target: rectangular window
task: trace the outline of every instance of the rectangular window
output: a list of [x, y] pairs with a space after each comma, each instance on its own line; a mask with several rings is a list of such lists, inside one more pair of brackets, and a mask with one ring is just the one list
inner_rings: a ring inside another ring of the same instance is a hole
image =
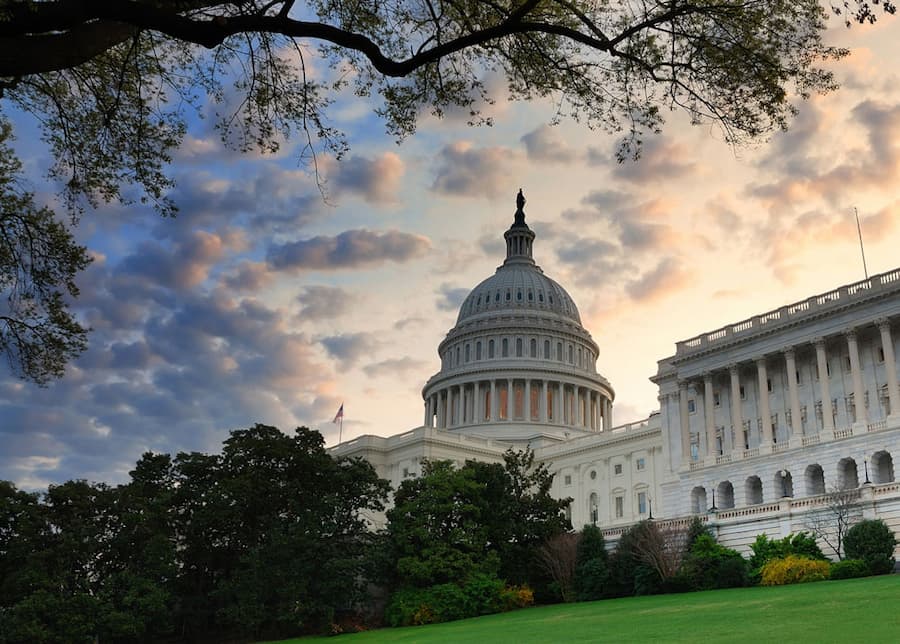
[[802, 385], [803, 383], [802, 384], [801, 372], [798, 370], [796, 370], [795, 373], [796, 382], [798, 385]]
[[721, 405], [721, 397], [719, 392], [714, 392], [713, 396], [714, 406], [716, 407], [720, 407]]
[[885, 359], [885, 356], [883, 347], [879, 347], [877, 350], [877, 360], [879, 363], [883, 363]]
[[646, 465], [645, 460], [642, 456], [641, 458], [636, 459], [636, 469], [640, 471], [640, 470], [644, 470]]
[[772, 381], [771, 379], [767, 379], [767, 389], [769, 393], [773, 392], [773, 386]]
[[571, 475], [565, 475], [564, 478], [564, 484], [567, 486], [571, 485], [572, 481], [572, 479]]
[[621, 475], [623, 470], [622, 464], [617, 462], [614, 466], [614, 474], [617, 475]]
[[739, 388], [739, 396], [741, 400], [746, 400], [746, 393], [745, 389], [743, 385], [742, 384]]
[[616, 496], [615, 499], [615, 514], [616, 518], [622, 518], [624, 515], [624, 498], [621, 496]]
[[694, 399], [689, 399], [688, 402], [688, 409], [689, 413], [695, 413], [696, 409], [696, 404]]
[[647, 496], [645, 492], [638, 492], [638, 510], [640, 515], [644, 515], [647, 511]]

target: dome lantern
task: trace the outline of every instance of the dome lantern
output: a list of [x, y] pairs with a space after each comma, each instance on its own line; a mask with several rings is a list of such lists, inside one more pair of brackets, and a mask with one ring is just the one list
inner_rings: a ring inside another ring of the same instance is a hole
[[516, 201], [517, 207], [514, 217], [514, 221], [510, 228], [503, 234], [506, 241], [507, 255], [504, 264], [519, 262], [534, 264], [532, 248], [535, 235], [525, 222], [524, 206], [526, 201], [520, 187]]

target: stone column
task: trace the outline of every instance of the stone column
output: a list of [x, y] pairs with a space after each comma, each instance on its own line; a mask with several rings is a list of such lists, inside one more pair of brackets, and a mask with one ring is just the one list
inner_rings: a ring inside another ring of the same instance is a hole
[[547, 402], [548, 394], [548, 384], [546, 380], [541, 380], [541, 396], [539, 404], [540, 414], [540, 423], [548, 423], [548, 417]]
[[888, 387], [890, 410], [890, 416], [900, 415], [900, 392], [898, 392], [898, 379], [897, 375], [890, 323], [886, 318], [877, 320], [877, 322], [881, 335], [882, 348], [884, 355], [884, 361]]
[[525, 399], [524, 402], [524, 418], [525, 422], [532, 422], [531, 413], [531, 379], [526, 379], [524, 384], [524, 388], [523, 394]]
[[832, 414], [832, 406], [827, 365], [827, 359], [824, 338], [818, 337], [814, 341], [816, 352], [819, 377], [821, 402], [823, 428], [823, 432], [834, 433], [834, 420]]
[[761, 446], [771, 447], [772, 441], [772, 432], [771, 415], [768, 392], [768, 382], [766, 364], [766, 358], [758, 358], [756, 362], [758, 373], [759, 396], [758, 397], [758, 412], [761, 419], [762, 425]]
[[704, 411], [706, 439], [706, 452], [707, 456], [712, 457], [717, 456], [715, 438], [714, 393], [711, 373], [707, 372], [704, 375]]
[[856, 423], [868, 424], [868, 416], [865, 404], [865, 393], [860, 366], [857, 335], [854, 329], [845, 333], [848, 344], [848, 349], [851, 367], [851, 375], [853, 384], [854, 396], [854, 404], [856, 412]]
[[605, 415], [607, 419], [608, 429], [613, 429], [612, 400], [608, 398], [605, 401]]
[[680, 427], [682, 454], [682, 461], [684, 465], [691, 461], [690, 443], [691, 445], [688, 403], [688, 385], [686, 381], [681, 381], [679, 384], [679, 405]]
[[437, 419], [437, 424], [438, 428], [443, 429], [445, 428], [445, 416], [444, 395], [444, 391], [440, 391], [436, 394], [438, 398]]
[[463, 416], [464, 410], [464, 393], [462, 385], [457, 385], [454, 396], [454, 400], [456, 419], [456, 425], [459, 426], [464, 424], [464, 420]]
[[500, 418], [500, 407], [499, 396], [497, 393], [497, 381], [492, 379], [491, 382], [491, 422], [496, 423], [498, 418]]
[[507, 379], [507, 386], [506, 409], [506, 420], [511, 421], [513, 416], [514, 406], [514, 400], [513, 379]]
[[565, 425], [565, 411], [564, 407], [565, 403], [564, 398], [564, 385], [561, 381], [557, 383], [557, 393], [558, 393], [555, 407], [556, 415], [556, 419], [555, 423], [559, 425]]
[[800, 409], [799, 396], [797, 385], [797, 371], [796, 366], [795, 353], [792, 347], [784, 350], [785, 363], [788, 385], [789, 403], [791, 414], [791, 437], [797, 436], [801, 436], [804, 432], [802, 424], [802, 417]]
[[[740, 371], [738, 365], [733, 364], [729, 366], [730, 380], [731, 419], [733, 430], [734, 440], [742, 440], [743, 428], [742, 405], [740, 390]], [[729, 443], [730, 449], [734, 449], [733, 441], [729, 436]]]

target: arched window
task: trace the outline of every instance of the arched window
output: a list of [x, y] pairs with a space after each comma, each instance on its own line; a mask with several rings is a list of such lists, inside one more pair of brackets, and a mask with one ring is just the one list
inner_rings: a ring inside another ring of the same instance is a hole
[[570, 343], [567, 348], [568, 348], [568, 363], [571, 364], [574, 362], [573, 349], [573, 347]]
[[763, 502], [763, 493], [761, 479], [757, 476], [751, 476], [746, 479], [745, 486], [745, 496], [747, 504], [750, 505], [759, 504]]
[[537, 357], [537, 340], [533, 338], [530, 341], [530, 357], [534, 358]]
[[502, 343], [502, 357], [508, 357], [509, 353], [509, 342], [507, 338], [503, 338]]
[[856, 461], [848, 457], [841, 459], [838, 463], [838, 488], [842, 490], [859, 488], [859, 482]]
[[516, 356], [518, 357], [522, 357], [523, 353], [523, 342], [522, 338], [517, 338], [516, 341]]
[[482, 345], [481, 341], [477, 341], [476, 344], [476, 361], [481, 360], [482, 358]]
[[694, 514], [704, 514], [707, 510], [707, 506], [706, 491], [704, 487], [698, 486], [691, 491], [691, 512]]
[[493, 339], [490, 339], [488, 343], [488, 357], [489, 359], [493, 359], [495, 354], [495, 344]]
[[732, 483], [729, 481], [722, 481], [717, 487], [717, 506], [722, 509], [729, 509], [734, 508], [734, 492]]
[[826, 490], [823, 468], [818, 464], [811, 464], [806, 468], [805, 473], [806, 495], [811, 496], [825, 494]]
[[458, 345], [456, 348], [456, 365], [458, 366], [460, 363], [460, 348]]
[[782, 498], [794, 496], [793, 489], [793, 485], [791, 473], [785, 469], [777, 470], [774, 476], [774, 489], [777, 495]]
[[894, 469], [891, 454], [886, 451], [881, 451], [874, 453], [871, 460], [872, 464], [874, 483], [879, 484], [893, 482], [895, 479]]
[[556, 360], [562, 362], [563, 360], [563, 346], [561, 342], [557, 342], [557, 355]]
[[550, 359], [551, 357], [551, 351], [550, 347], [551, 345], [549, 340], [545, 340], [544, 345], [544, 353], [543, 357], [546, 359]]
[[470, 344], [467, 343], [465, 346], [465, 362], [469, 362], [470, 360]]

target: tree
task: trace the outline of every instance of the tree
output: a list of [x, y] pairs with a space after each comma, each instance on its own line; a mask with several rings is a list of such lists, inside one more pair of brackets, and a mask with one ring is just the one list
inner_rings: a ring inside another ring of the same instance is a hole
[[575, 593], [577, 601], [589, 601], [602, 598], [607, 584], [609, 575], [608, 564], [608, 557], [602, 532], [596, 525], [585, 525], [582, 531], [577, 550], [575, 577]]
[[[348, 142], [327, 121], [328, 106], [349, 83], [359, 97], [379, 96], [373, 108], [384, 118], [388, 131], [399, 138], [412, 133], [423, 107], [439, 116], [454, 107], [469, 111], [471, 123], [490, 123], [480, 108], [493, 100], [485, 82], [485, 71], [503, 75], [512, 99], [551, 97], [557, 104], [557, 118], [570, 117], [623, 135], [619, 156], [637, 155], [643, 135], [660, 130], [666, 110], [685, 111], [693, 121], [718, 123], [727, 142], [739, 144], [786, 126], [797, 98], [835, 89], [834, 79], [822, 64], [846, 55], [844, 50], [827, 46], [822, 39], [827, 14], [817, 0], [596, 2], [581, 0], [523, 0], [519, 2], [403, 0], [391, 3], [336, 0], [297, 3], [293, 0], [0, 0], [0, 96], [3, 107], [34, 116], [54, 157], [49, 177], [61, 183], [67, 213], [74, 217], [102, 201], [149, 202], [162, 214], [175, 214], [167, 163], [185, 135], [187, 115], [209, 98], [216, 106], [217, 124], [224, 140], [240, 149], [276, 150], [285, 138], [299, 131], [306, 144], [301, 155], [315, 165], [317, 150], [342, 156]], [[896, 11], [891, 0], [832, 0], [831, 10], [849, 21], [874, 22], [876, 4], [889, 14]], [[59, 376], [63, 363], [81, 350], [79, 327], [63, 328], [68, 348], [45, 374]], [[307, 61], [317, 57], [333, 70], [331, 76], [307, 75]], [[12, 354], [24, 376], [38, 381], [20, 354]]]
[[37, 207], [32, 194], [22, 189], [21, 164], [7, 143], [11, 135], [11, 127], [0, 115], [0, 293], [6, 296], [0, 307], [0, 351], [6, 358], [13, 372], [41, 385], [63, 374], [65, 364], [85, 349], [87, 330], [69, 313], [66, 296], [75, 297], [79, 294], [74, 277], [91, 262], [85, 248], [76, 244], [69, 230], [57, 220], [49, 209]]
[[809, 511], [804, 520], [805, 527], [828, 547], [840, 561], [843, 557], [843, 543], [848, 531], [862, 516], [862, 512], [858, 505], [860, 494], [859, 489], [843, 489], [833, 488], [825, 496], [824, 504], [820, 508]]
[[851, 559], [857, 559], [865, 562], [871, 574], [886, 574], [893, 571], [895, 562], [894, 555], [894, 549], [898, 542], [894, 534], [883, 520], [864, 520], [851, 527], [846, 535], [844, 543], [847, 557]]
[[571, 602], [577, 599], [575, 588], [578, 553], [578, 547], [581, 535], [574, 533], [560, 533], [549, 538], [537, 551], [538, 560], [558, 589], [562, 601]]

